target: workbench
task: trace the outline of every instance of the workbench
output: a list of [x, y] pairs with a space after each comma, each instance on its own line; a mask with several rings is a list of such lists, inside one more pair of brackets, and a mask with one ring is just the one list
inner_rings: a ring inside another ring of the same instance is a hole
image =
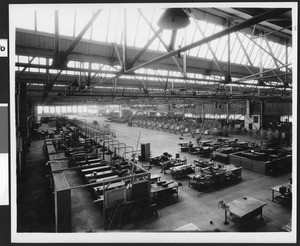
[[56, 152], [55, 148], [53, 144], [49, 144], [47, 145], [46, 146], [48, 155], [49, 154], [55, 154]]
[[214, 167], [212, 166], [205, 168], [204, 167], [200, 173], [188, 174], [187, 176], [189, 179], [189, 186], [191, 186], [197, 189], [198, 190], [205, 188], [220, 188], [239, 182], [242, 178], [242, 169], [241, 167], [237, 167], [233, 165], [227, 165], [229, 166]]
[[105, 170], [105, 171], [94, 173], [89, 174], [85, 174], [85, 176], [87, 180], [91, 179], [95, 179], [99, 178], [106, 177], [114, 175], [114, 172], [111, 170]]
[[178, 198], [178, 190], [179, 184], [177, 182], [168, 180], [169, 181], [165, 181], [167, 182], [165, 183], [169, 185], [167, 187], [163, 187], [162, 185], [155, 184], [151, 184], [151, 189], [150, 193], [151, 193], [153, 199], [156, 195], [158, 198], [158, 196], [172, 193], [173, 195], [175, 192]]
[[187, 164], [183, 165], [177, 166], [170, 168], [172, 177], [176, 179], [185, 178], [186, 176], [187, 175], [195, 172], [194, 167], [195, 169], [195, 165], [193, 164]]
[[163, 161], [165, 162], [160, 162], [161, 168], [161, 173], [162, 173], [166, 174], [166, 170], [170, 169], [172, 167], [183, 165], [187, 163], [187, 160], [185, 159], [171, 159], [173, 160]]
[[199, 167], [203, 168], [214, 165], [214, 163], [210, 161], [208, 161], [201, 159], [197, 159], [199, 160], [194, 160], [194, 165]]
[[[283, 194], [280, 192], [280, 188], [284, 186], [284, 187], [288, 187], [289, 183], [284, 183], [286, 184], [279, 185], [271, 188], [272, 194], [272, 201], [276, 201], [275, 200], [276, 197], [280, 197], [281, 201], [284, 201], [285, 200], [289, 202], [290, 203], [291, 203], [292, 195], [292, 194], [287, 191]], [[280, 195], [275, 197], [275, 193], [279, 193]]]
[[89, 164], [96, 163], [103, 161], [101, 158], [97, 158], [93, 159], [89, 159], [81, 161], [77, 161], [76, 164], [78, 166]]
[[[123, 181], [119, 181], [121, 182], [117, 182], [106, 184], [105, 186], [105, 190], [110, 190], [116, 188], [121, 187], [125, 185], [125, 182]], [[97, 199], [101, 197], [100, 196], [104, 195], [103, 194], [103, 185], [99, 185], [94, 187], [93, 188], [95, 196]]]
[[97, 172], [109, 170], [111, 169], [109, 165], [108, 167], [106, 163], [101, 164], [103, 163], [101, 163], [99, 164], [93, 165], [88, 168], [82, 169], [81, 172], [86, 175], [94, 172]]
[[160, 181], [161, 177], [161, 175], [157, 174], [152, 175], [152, 173], [150, 177], [150, 182], [153, 182], [151, 183], [155, 182]]
[[[263, 207], [267, 204], [266, 203], [249, 196], [245, 197], [243, 197], [230, 202], [225, 204], [225, 206], [221, 206], [221, 208], [225, 210], [225, 219], [224, 224], [228, 224], [228, 219], [233, 221], [234, 222], [241, 222], [239, 223], [245, 222], [248, 220], [252, 219], [257, 216], [260, 215], [260, 219], [263, 219], [262, 214]], [[227, 213], [231, 214], [230, 215], [229, 218]]]

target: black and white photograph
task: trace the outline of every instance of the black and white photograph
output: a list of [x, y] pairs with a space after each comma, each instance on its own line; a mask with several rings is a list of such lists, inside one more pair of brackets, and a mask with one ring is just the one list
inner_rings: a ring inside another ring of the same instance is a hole
[[235, 2], [175, 3], [123, 3], [9, 4], [10, 126], [10, 179], [11, 241], [17, 243], [270, 243], [296, 243], [297, 127], [297, 41], [298, 5], [294, 2], [261, 2], [249, 3]]

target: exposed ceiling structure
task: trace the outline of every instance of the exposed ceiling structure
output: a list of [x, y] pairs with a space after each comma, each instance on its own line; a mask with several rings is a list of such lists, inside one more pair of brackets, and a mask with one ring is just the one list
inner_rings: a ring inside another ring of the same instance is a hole
[[163, 29], [156, 24], [166, 9], [150, 8], [146, 9], [132, 8], [90, 8], [82, 10], [78, 7], [67, 10], [63, 9], [40, 9], [24, 12], [16, 26], [16, 84], [27, 83], [28, 96], [35, 104], [60, 104], [78, 102], [130, 102], [135, 103], [147, 100], [158, 103], [167, 100], [186, 100], [263, 98], [291, 98], [292, 84], [292, 24], [291, 9], [285, 8], [270, 9], [256, 8], [188, 8], [180, 9], [188, 16], [189, 22], [187, 27], [176, 30]]

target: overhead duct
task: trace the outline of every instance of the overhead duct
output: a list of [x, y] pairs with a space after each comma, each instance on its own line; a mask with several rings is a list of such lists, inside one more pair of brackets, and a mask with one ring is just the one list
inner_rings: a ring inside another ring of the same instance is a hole
[[165, 11], [160, 18], [157, 23], [160, 28], [164, 29], [173, 30], [177, 30], [183, 28], [184, 28], [190, 24], [190, 21], [188, 15], [180, 8], [170, 8], [166, 10]]

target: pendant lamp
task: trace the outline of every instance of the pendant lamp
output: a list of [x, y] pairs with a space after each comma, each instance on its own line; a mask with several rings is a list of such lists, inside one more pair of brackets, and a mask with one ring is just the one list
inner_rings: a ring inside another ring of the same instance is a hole
[[160, 28], [164, 29], [173, 30], [177, 30], [183, 28], [184, 28], [190, 24], [190, 21], [188, 15], [180, 8], [170, 8], [166, 10], [165, 11], [160, 18], [157, 23]]

